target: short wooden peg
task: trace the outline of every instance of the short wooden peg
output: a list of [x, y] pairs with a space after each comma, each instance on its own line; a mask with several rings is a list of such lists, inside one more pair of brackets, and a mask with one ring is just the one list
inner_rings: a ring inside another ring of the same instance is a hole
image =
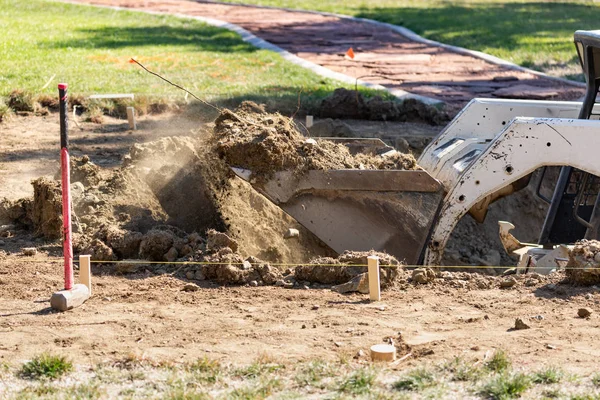
[[369, 292], [371, 301], [380, 301], [381, 297], [380, 292], [380, 280], [379, 261], [379, 257], [375, 256], [367, 256], [368, 264], [368, 270]]
[[79, 260], [79, 265], [80, 269], [79, 273], [80, 283], [84, 285], [88, 288], [89, 293], [90, 297], [92, 295], [91, 276], [91, 255], [80, 255]]
[[313, 117], [312, 115], [307, 115], [306, 118], [306, 124], [305, 124], [307, 128], [311, 128], [312, 127], [314, 122]]
[[135, 111], [134, 107], [127, 107], [127, 116], [130, 130], [136, 130]]

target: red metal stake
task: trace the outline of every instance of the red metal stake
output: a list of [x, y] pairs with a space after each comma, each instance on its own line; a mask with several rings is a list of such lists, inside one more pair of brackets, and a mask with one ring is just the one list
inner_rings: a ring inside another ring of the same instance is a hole
[[74, 281], [73, 266], [72, 235], [71, 228], [71, 208], [70, 185], [70, 165], [68, 149], [68, 126], [67, 83], [58, 84], [59, 94], [60, 127], [61, 145], [61, 163], [62, 185], [62, 204], [63, 226], [63, 243], [64, 265], [65, 290], [72, 290]]

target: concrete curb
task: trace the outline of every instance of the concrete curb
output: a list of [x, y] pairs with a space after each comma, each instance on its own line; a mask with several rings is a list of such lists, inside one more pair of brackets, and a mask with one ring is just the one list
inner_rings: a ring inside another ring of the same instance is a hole
[[[124, 7], [81, 3], [76, 1], [68, 0], [57, 0], [58, 2], [124, 11], [139, 12], [156, 15], [169, 15], [181, 18], [191, 19], [200, 21], [212, 26], [223, 28], [234, 32], [240, 35], [242, 39], [258, 48], [276, 52], [283, 58], [288, 61], [311, 71], [320, 76], [331, 79], [337, 80], [344, 83], [361, 86], [367, 88], [386, 91], [401, 100], [412, 98], [431, 105], [442, 105], [443, 101], [429, 97], [413, 94], [400, 89], [392, 89], [384, 86], [363, 81], [344, 74], [333, 71], [327, 68], [303, 59], [251, 33], [240, 26], [220, 20], [211, 18], [174, 13], [162, 12], [147, 10], [142, 10]], [[231, 4], [229, 3], [217, 3], [220, 4]]]
[[443, 43], [427, 39], [404, 27], [365, 18], [353, 17], [348, 15], [317, 11], [254, 5], [242, 3], [235, 3], [223, 2], [215, 0], [193, 0], [199, 3], [209, 3], [225, 5], [231, 5], [256, 8], [275, 9], [293, 12], [300, 12], [335, 17], [342, 19], [368, 23], [390, 29], [411, 40], [420, 43], [442, 48], [456, 53], [470, 56], [481, 59], [496, 65], [500, 65], [512, 70], [529, 73], [541, 77], [576, 87], [586, 88], [586, 84], [581, 82], [572, 81], [567, 79], [551, 76], [544, 73], [520, 66], [508, 61], [485, 53]]

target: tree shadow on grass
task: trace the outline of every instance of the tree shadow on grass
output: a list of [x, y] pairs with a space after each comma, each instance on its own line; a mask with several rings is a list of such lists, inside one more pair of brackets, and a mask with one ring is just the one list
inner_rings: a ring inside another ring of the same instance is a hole
[[163, 25], [164, 26], [119, 27], [109, 26], [90, 29], [81, 29], [77, 31], [77, 37], [72, 39], [57, 41], [47, 41], [44, 47], [51, 48], [83, 48], [116, 49], [128, 47], [159, 46], [172, 46], [189, 47], [196, 51], [251, 53], [259, 49], [241, 40], [237, 34], [220, 28], [206, 26], [201, 29], [194, 27], [175, 27]]
[[542, 39], [545, 45], [550, 46], [572, 43], [572, 34], [579, 29], [597, 29], [597, 20], [600, 15], [600, 8], [596, 6], [563, 2], [550, 3], [546, 2], [511, 3], [507, 4], [491, 4], [487, 2], [474, 2], [461, 6], [451, 4], [441, 7], [420, 8], [409, 7], [387, 8], [360, 8], [356, 16], [404, 26], [420, 34], [428, 33], [428, 37], [448, 43], [454, 43], [471, 49], [482, 45], [493, 48], [504, 48], [512, 50], [520, 48], [524, 37], [533, 36]]
[[[491, 52], [516, 52], [520, 51], [537, 52], [541, 55], [548, 49], [562, 51], [573, 50], [573, 56], [568, 60], [568, 64], [578, 64], [573, 43], [573, 33], [577, 30], [588, 30], [597, 29], [597, 22], [600, 15], [600, 8], [594, 5], [578, 4], [563, 2], [531, 2], [523, 3], [491, 4], [487, 2], [473, 2], [463, 5], [450, 4], [438, 7], [358, 8], [355, 14], [357, 17], [368, 18], [406, 27], [430, 39], [470, 49]], [[524, 66], [544, 69], [544, 65], [539, 66], [525, 56]], [[559, 59], [556, 64], [562, 64]]]

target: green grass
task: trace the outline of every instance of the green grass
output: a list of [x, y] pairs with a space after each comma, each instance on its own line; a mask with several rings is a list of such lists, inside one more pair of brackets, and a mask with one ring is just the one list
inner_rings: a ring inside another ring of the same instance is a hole
[[559, 383], [562, 379], [564, 374], [561, 370], [555, 367], [549, 367], [545, 369], [535, 372], [532, 376], [532, 382], [538, 384], [550, 384]]
[[567, 78], [582, 79], [572, 39], [574, 31], [580, 29], [588, 30], [597, 29], [600, 16], [600, 4], [594, 4], [590, 1], [506, 0], [371, 0], [348, 0], [341, 2], [310, 0], [244, 0], [245, 3], [334, 12], [381, 21], [404, 26], [427, 38], [491, 54], [523, 66], [529, 67]]
[[496, 350], [490, 359], [484, 364], [486, 368], [490, 371], [498, 373], [504, 372], [511, 368], [512, 363], [505, 351], [501, 350]]
[[71, 362], [63, 356], [52, 355], [47, 353], [43, 353], [24, 364], [21, 369], [20, 374], [23, 377], [31, 379], [56, 379], [73, 370], [73, 366]]
[[474, 382], [481, 378], [484, 372], [482, 369], [466, 361], [459, 357], [455, 357], [455, 358], [441, 367], [442, 371], [447, 371], [451, 373], [451, 380], [459, 382]]
[[393, 388], [397, 390], [404, 391], [413, 391], [418, 392], [435, 385], [435, 377], [432, 373], [425, 369], [417, 369], [410, 372], [398, 380], [393, 384]]
[[342, 381], [340, 385], [338, 390], [341, 392], [356, 395], [364, 394], [369, 392], [374, 384], [377, 377], [377, 372], [371, 368], [361, 368], [354, 371], [346, 378]]
[[197, 381], [205, 383], [216, 383], [222, 373], [222, 367], [217, 360], [212, 360], [206, 357], [204, 357], [189, 365], [188, 366], [188, 370], [193, 373], [194, 379]]
[[151, 15], [132, 11], [121, 11], [39, 0], [0, 0], [0, 60], [0, 96], [7, 96], [16, 88], [34, 96], [47, 95], [56, 96], [58, 82], [68, 82], [70, 94], [119, 93], [133, 93], [137, 96], [169, 97], [182, 102], [186, 94], [129, 62], [133, 57], [152, 70], [185, 87], [203, 99], [225, 105], [234, 105], [245, 99], [266, 103], [270, 108], [290, 112], [296, 111], [299, 97], [303, 108], [309, 108], [331, 93], [339, 85], [284, 60], [276, 53], [258, 49], [242, 41], [238, 35], [226, 30], [209, 26], [198, 21], [168, 16]]
[[312, 386], [321, 387], [323, 380], [334, 377], [336, 374], [336, 369], [330, 364], [322, 360], [312, 360], [301, 367], [299, 372], [295, 376], [295, 380], [299, 387], [307, 387]]
[[486, 384], [485, 384], [480, 393], [488, 398], [502, 400], [516, 398], [526, 391], [531, 385], [531, 379], [526, 375], [521, 373], [509, 374], [503, 373], [505, 374], [499, 374], [494, 377]]

